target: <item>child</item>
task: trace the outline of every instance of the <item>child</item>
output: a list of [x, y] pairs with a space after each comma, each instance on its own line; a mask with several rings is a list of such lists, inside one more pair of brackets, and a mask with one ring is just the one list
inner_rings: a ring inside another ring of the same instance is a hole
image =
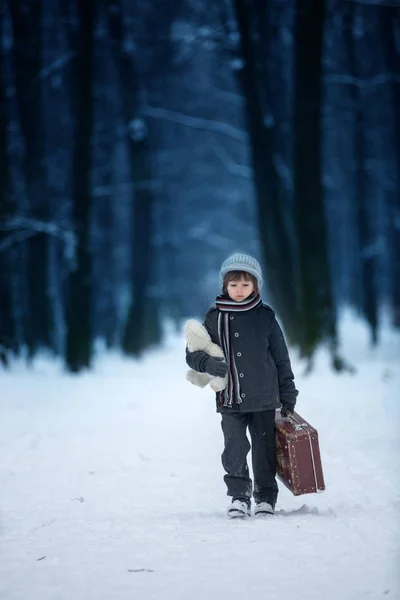
[[[221, 413], [224, 444], [222, 459], [228, 496], [232, 496], [232, 501], [227, 510], [228, 517], [243, 517], [251, 514], [252, 483], [247, 463], [247, 455], [251, 447], [254, 481], [255, 515], [274, 514], [278, 491], [276, 478], [275, 409], [281, 407], [281, 414], [286, 417], [293, 413], [298, 393], [296, 389], [288, 351], [282, 331], [271, 308], [262, 302], [259, 291], [262, 285], [262, 274], [260, 265], [253, 257], [243, 254], [234, 254], [223, 263], [220, 273], [223, 294], [216, 298], [215, 306], [207, 312], [204, 324], [213, 341], [224, 350], [225, 359], [211, 357], [203, 351], [186, 352], [186, 363], [196, 371], [223, 377], [228, 373], [228, 385], [223, 391], [216, 394], [217, 412]], [[246, 433], [248, 427], [250, 434], [251, 446]]]

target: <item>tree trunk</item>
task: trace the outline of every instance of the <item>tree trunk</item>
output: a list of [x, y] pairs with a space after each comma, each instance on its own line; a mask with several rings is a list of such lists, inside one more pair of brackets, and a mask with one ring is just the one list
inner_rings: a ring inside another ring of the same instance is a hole
[[383, 46], [385, 53], [386, 65], [392, 80], [390, 84], [393, 105], [394, 125], [395, 160], [397, 181], [391, 204], [391, 213], [389, 221], [390, 264], [391, 270], [391, 302], [393, 318], [393, 322], [396, 328], [400, 328], [400, 262], [399, 258], [400, 254], [400, 52], [396, 50], [395, 27], [400, 25], [400, 9], [387, 6], [380, 6], [381, 16]]
[[[71, 91], [73, 87], [73, 78], [74, 60], [68, 59], [65, 65], [61, 66], [42, 80], [44, 114], [47, 191], [49, 199], [49, 220], [58, 224], [62, 227], [70, 227], [68, 216], [72, 194], [72, 143], [74, 135], [71, 106]], [[48, 240], [49, 256], [49, 298], [51, 302], [54, 326], [52, 340], [57, 355], [65, 358], [66, 338], [66, 321], [65, 308], [66, 289], [69, 267], [64, 244], [50, 235]], [[45, 8], [45, 18], [43, 30], [43, 63], [56, 65], [60, 57], [71, 56], [76, 49], [71, 33], [71, 14], [72, 6], [67, 6], [67, 1], [53, 2], [46, 0], [44, 4]]]
[[[265, 48], [261, 45], [261, 49], [255, 46], [254, 39], [263, 39], [267, 25], [267, 4], [260, 5], [256, 4], [250, 8], [245, 0], [235, 0], [234, 4], [237, 24], [240, 35], [240, 56], [244, 64], [236, 71], [239, 83], [245, 102], [245, 113], [250, 142], [251, 161], [252, 165], [258, 214], [258, 222], [263, 256], [266, 269], [266, 279], [273, 304], [282, 319], [289, 340], [295, 343], [298, 338], [295, 282], [292, 239], [285, 225], [283, 201], [280, 179], [274, 164], [274, 154], [276, 150], [275, 129], [271, 108], [268, 104], [269, 91], [267, 82], [268, 74], [264, 64], [268, 57], [261, 55]], [[252, 27], [251, 13], [257, 23], [257, 31]]]
[[95, 298], [92, 307], [94, 326], [93, 336], [103, 339], [108, 349], [116, 345], [118, 326], [117, 303], [118, 286], [116, 278], [115, 249], [116, 212], [119, 208], [114, 188], [116, 181], [114, 170], [115, 165], [116, 139], [116, 124], [118, 120], [118, 93], [115, 89], [115, 77], [113, 60], [110, 54], [110, 41], [107, 29], [107, 16], [101, 15], [102, 34], [97, 41], [95, 65], [97, 82], [94, 97], [94, 120], [96, 125], [94, 130], [93, 185], [100, 192], [93, 198], [92, 240], [93, 253], [96, 258], [93, 264], [93, 277]]
[[[101, 245], [98, 246], [99, 254], [98, 258], [100, 262], [99, 266], [106, 271], [102, 273], [98, 273], [99, 278], [96, 279], [97, 289], [99, 296], [96, 300], [96, 311], [98, 319], [98, 335], [105, 341], [107, 348], [111, 349], [116, 344], [116, 336], [118, 325], [117, 309], [115, 298], [114, 259], [114, 252], [113, 248], [114, 240], [114, 222], [115, 216], [113, 208], [113, 199], [110, 194], [100, 200], [100, 205], [97, 211], [97, 224], [102, 241]], [[111, 177], [109, 185], [112, 188], [113, 177]], [[106, 174], [102, 179], [104, 183], [107, 178]]]
[[326, 219], [322, 184], [321, 149], [322, 93], [322, 59], [325, 4], [324, 0], [297, 0], [295, 17], [294, 70], [294, 151], [293, 157], [295, 218], [299, 257], [300, 304], [299, 325], [301, 334], [300, 349], [302, 356], [311, 359], [318, 345], [325, 339], [329, 339], [335, 353], [336, 345], [336, 317], [332, 290], [328, 252]]
[[[376, 258], [372, 250], [374, 242], [374, 233], [372, 223], [372, 212], [370, 206], [371, 199], [368, 193], [366, 163], [365, 123], [363, 116], [363, 94], [356, 82], [351, 86], [351, 95], [353, 107], [354, 123], [354, 145], [356, 169], [355, 176], [355, 196], [356, 218], [358, 234], [359, 254], [361, 266], [361, 284], [360, 305], [362, 314], [369, 325], [371, 334], [371, 340], [374, 345], [377, 341], [378, 329], [378, 299], [375, 281], [376, 271]], [[354, 37], [355, 10], [360, 9], [349, 2], [344, 17], [344, 36], [349, 66], [350, 75], [355, 82], [362, 79], [357, 58], [356, 45]]]
[[[10, 179], [10, 167], [8, 150], [7, 131], [7, 127], [8, 121], [6, 107], [4, 83], [0, 76], [0, 361], [4, 366], [8, 365], [8, 358], [9, 352], [16, 350], [16, 338], [12, 307], [11, 279], [12, 275], [11, 260], [11, 248], [6, 246], [7, 238], [10, 234], [3, 230], [1, 226], [13, 212], [13, 204], [10, 196], [11, 192]], [[1, 47], [0, 49], [0, 73], [3, 73], [2, 67], [4, 60]]]
[[148, 346], [160, 339], [161, 334], [158, 321], [158, 313], [155, 304], [151, 302], [149, 288], [152, 280], [154, 259], [152, 243], [154, 198], [152, 188], [153, 178], [147, 126], [140, 114], [139, 89], [133, 58], [124, 47], [124, 36], [120, 3], [110, 0], [109, 23], [111, 36], [113, 40], [122, 94], [123, 117], [127, 139], [128, 156], [133, 184], [132, 195], [133, 211], [132, 272], [133, 292], [122, 342], [124, 353], [139, 356]]
[[71, 372], [77, 372], [84, 368], [90, 367], [92, 354], [91, 315], [91, 300], [92, 278], [89, 231], [92, 195], [91, 186], [93, 111], [92, 93], [93, 79], [93, 51], [94, 45], [95, 3], [89, 2], [78, 3], [78, 14], [79, 28], [77, 36], [76, 77], [75, 100], [75, 130], [73, 154], [73, 221], [77, 239], [76, 256], [76, 265], [69, 275], [67, 308], [66, 313], [67, 318], [66, 365]]
[[[31, 216], [42, 221], [49, 221], [49, 210], [45, 187], [43, 107], [42, 102], [40, 70], [41, 70], [42, 6], [41, 0], [32, 3], [24, 0], [11, 0], [10, 7], [13, 28], [15, 77], [19, 118], [25, 149], [23, 166]], [[27, 312], [24, 324], [25, 338], [29, 357], [32, 357], [41, 346], [53, 347], [53, 322], [51, 306], [49, 299], [48, 264], [48, 236], [43, 233], [36, 233], [27, 242], [27, 257], [26, 274], [28, 287]]]

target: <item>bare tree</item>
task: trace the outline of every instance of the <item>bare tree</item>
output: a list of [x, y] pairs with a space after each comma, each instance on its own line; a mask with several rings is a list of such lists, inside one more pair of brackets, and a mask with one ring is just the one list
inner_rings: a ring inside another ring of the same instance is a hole
[[359, 254], [361, 278], [360, 303], [361, 313], [370, 327], [372, 343], [376, 343], [378, 334], [378, 298], [376, 286], [376, 257], [373, 249], [375, 234], [372, 220], [373, 218], [371, 203], [371, 198], [368, 192], [366, 164], [367, 157], [366, 152], [367, 148], [365, 137], [366, 126], [363, 108], [365, 100], [362, 88], [357, 82], [363, 78], [357, 54], [357, 39], [355, 33], [357, 15], [358, 21], [358, 29], [361, 33], [363, 28], [364, 8], [353, 3], [348, 3], [344, 15], [344, 27], [343, 32], [349, 67], [349, 73], [353, 82], [350, 89], [354, 119], [354, 131], [355, 173], [354, 188]]
[[390, 87], [392, 99], [392, 110], [394, 122], [395, 163], [396, 171], [395, 191], [391, 201], [389, 225], [390, 262], [391, 272], [391, 301], [394, 325], [400, 329], [400, 212], [400, 54], [399, 47], [396, 43], [396, 27], [399, 32], [400, 20], [400, 9], [389, 6], [380, 6], [380, 21], [382, 32], [382, 38], [387, 68], [390, 76]]
[[13, 206], [11, 196], [11, 188], [10, 165], [8, 150], [7, 129], [8, 121], [5, 96], [5, 90], [4, 71], [2, 67], [4, 63], [4, 59], [2, 50], [0, 47], [0, 360], [4, 365], [8, 365], [8, 355], [9, 351], [16, 350], [15, 344], [16, 344], [12, 306], [11, 281], [11, 272], [12, 268], [11, 257], [12, 250], [8, 243], [8, 237], [3, 225], [13, 211]]
[[322, 111], [322, 58], [325, 15], [325, 0], [297, 0], [296, 5], [294, 33], [294, 134], [294, 151], [293, 155], [295, 222], [298, 245], [298, 257], [300, 292], [299, 330], [301, 334], [299, 345], [302, 355], [310, 360], [318, 346], [325, 339], [331, 339], [334, 354], [336, 354], [336, 317], [333, 299], [327, 243], [327, 233], [325, 219], [324, 195], [322, 185], [321, 127]]
[[120, 2], [113, 0], [109, 0], [109, 24], [119, 76], [122, 96], [122, 109], [130, 171], [133, 183], [132, 188], [133, 223], [132, 236], [132, 285], [131, 300], [123, 340], [123, 349], [127, 354], [138, 355], [151, 343], [157, 341], [157, 313], [149, 292], [150, 284], [152, 280], [154, 259], [152, 240], [153, 226], [153, 209], [154, 205], [153, 176], [151, 165], [151, 155], [149, 145], [148, 126], [140, 110], [141, 104], [139, 79], [133, 56], [132, 44], [128, 44], [125, 35], [122, 12]]
[[[30, 2], [26, 0], [13, 0], [8, 3], [12, 21], [15, 80], [19, 121], [24, 144], [24, 154], [23, 167], [30, 215], [42, 221], [48, 220], [49, 214], [48, 198], [46, 192], [44, 161], [44, 144], [43, 109], [40, 74], [42, 63], [42, 1]], [[27, 242], [27, 254], [26, 275], [28, 287], [27, 310], [24, 324], [25, 340], [31, 358], [41, 346], [52, 347], [52, 331], [53, 327], [51, 305], [49, 298], [48, 269], [48, 238], [42, 234], [36, 234], [31, 236]]]
[[94, 28], [96, 16], [96, 3], [81, 1], [78, 5], [78, 23], [76, 55], [74, 60], [75, 74], [75, 83], [73, 92], [74, 104], [75, 133], [73, 143], [73, 184], [72, 213], [77, 242], [76, 247], [76, 264], [69, 274], [66, 319], [67, 324], [66, 363], [70, 372], [77, 372], [91, 364], [92, 350], [91, 314], [92, 265], [89, 234], [92, 198], [91, 181], [93, 117], [93, 80]]
[[108, 29], [107, 1], [99, 3], [101, 7], [97, 30], [95, 55], [94, 98], [93, 180], [94, 192], [92, 216], [92, 250], [96, 258], [93, 262], [93, 290], [95, 297], [93, 304], [93, 337], [99, 337], [105, 341], [107, 348], [114, 346], [118, 341], [118, 330], [117, 297], [120, 290], [116, 268], [116, 246], [120, 243], [116, 233], [118, 219], [117, 215], [123, 200], [118, 192], [118, 175], [115, 168], [118, 136], [118, 113], [120, 98], [116, 65], [111, 52], [111, 41]]
[[240, 46], [235, 49], [238, 66], [236, 71], [240, 88], [245, 101], [245, 109], [258, 214], [258, 222], [261, 244], [266, 270], [266, 277], [272, 300], [283, 321], [289, 339], [294, 343], [298, 337], [298, 325], [296, 301], [295, 268], [293, 238], [290, 231], [287, 216], [290, 211], [283, 194], [280, 177], [276, 167], [275, 159], [277, 146], [276, 133], [276, 125], [270, 101], [271, 90], [269, 85], [268, 60], [268, 49], [265, 42], [269, 24], [269, 3], [250, 0], [233, 0], [238, 30], [240, 34]]

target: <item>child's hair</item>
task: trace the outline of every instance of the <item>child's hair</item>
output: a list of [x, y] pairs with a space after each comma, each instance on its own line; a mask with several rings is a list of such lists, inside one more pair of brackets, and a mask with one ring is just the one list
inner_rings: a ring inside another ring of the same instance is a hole
[[227, 294], [227, 288], [228, 284], [232, 281], [238, 281], [242, 279], [246, 281], [252, 281], [254, 288], [254, 292], [255, 294], [259, 293], [259, 288], [257, 279], [251, 274], [247, 272], [239, 270], [228, 271], [225, 276], [223, 282], [222, 290], [223, 294]]

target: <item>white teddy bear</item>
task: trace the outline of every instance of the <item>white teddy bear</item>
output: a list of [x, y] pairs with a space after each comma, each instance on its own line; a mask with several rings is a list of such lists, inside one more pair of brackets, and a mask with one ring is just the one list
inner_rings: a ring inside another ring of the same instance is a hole
[[[217, 344], [213, 343], [208, 332], [202, 324], [192, 318], [185, 323], [185, 335], [189, 352], [200, 351], [204, 351], [212, 357], [216, 357], [225, 358], [223, 351]], [[186, 379], [196, 386], [203, 388], [208, 384], [216, 392], [222, 391], [226, 387], [228, 379], [227, 375], [224, 377], [217, 377], [204, 373], [200, 373], [191, 369], [186, 373]]]

